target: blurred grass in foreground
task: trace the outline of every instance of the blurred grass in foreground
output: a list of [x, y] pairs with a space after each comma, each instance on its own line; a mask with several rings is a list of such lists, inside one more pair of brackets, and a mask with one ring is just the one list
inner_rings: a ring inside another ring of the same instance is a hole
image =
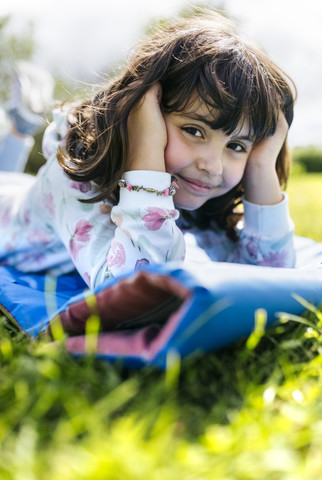
[[[258, 327], [247, 342], [243, 339], [220, 351], [188, 358], [181, 362], [175, 357], [165, 373], [147, 367], [139, 371], [124, 370], [120, 362], [113, 365], [90, 356], [76, 359], [65, 352], [63, 341], [53, 345], [40, 340], [35, 341], [13, 330], [4, 316], [0, 320], [0, 480], [7, 480], [223, 480], [321, 480], [322, 463], [322, 312], [313, 310], [301, 318], [285, 317], [283, 322], [264, 333]], [[299, 231], [304, 235], [312, 235], [311, 224], [320, 222], [321, 210], [314, 208], [319, 201], [321, 176], [305, 175], [290, 180], [291, 208], [297, 216], [296, 222], [299, 228], [309, 216], [308, 226]], [[302, 210], [295, 204], [301, 200], [308, 203]], [[307, 192], [306, 197], [294, 198], [298, 191]]]

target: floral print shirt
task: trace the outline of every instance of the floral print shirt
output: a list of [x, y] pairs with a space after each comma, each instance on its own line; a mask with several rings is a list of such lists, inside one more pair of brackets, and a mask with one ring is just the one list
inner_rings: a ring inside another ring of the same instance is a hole
[[[189, 252], [199, 250], [213, 261], [223, 261], [282, 267], [293, 267], [295, 262], [293, 243], [293, 224], [289, 217], [287, 195], [277, 206], [260, 206], [245, 202], [244, 225], [240, 227], [240, 242], [231, 242], [222, 230], [200, 231], [194, 228], [186, 231], [171, 196], [158, 195], [144, 191], [134, 191], [121, 188], [119, 202], [116, 206], [109, 202], [83, 203], [78, 200], [92, 198], [97, 193], [94, 182], [78, 183], [68, 178], [59, 165], [56, 158], [57, 149], [63, 142], [67, 127], [66, 113], [55, 110], [53, 123], [46, 130], [43, 141], [43, 152], [47, 160], [36, 176], [6, 172], [0, 173], [0, 264], [13, 267], [26, 272], [50, 272], [56, 274], [68, 273], [76, 269], [91, 288], [95, 287], [107, 278], [135, 270], [144, 264], [185, 260], [186, 244]], [[124, 178], [128, 183], [163, 190], [169, 187], [171, 178], [169, 173], [149, 171], [132, 171], [124, 173]]]

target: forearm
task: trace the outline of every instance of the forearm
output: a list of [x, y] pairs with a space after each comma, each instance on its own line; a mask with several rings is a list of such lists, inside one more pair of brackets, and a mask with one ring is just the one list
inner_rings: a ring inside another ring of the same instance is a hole
[[244, 209], [244, 220], [238, 224], [238, 240], [234, 241], [227, 237], [226, 232], [220, 229], [204, 230], [193, 229], [185, 232], [185, 239], [187, 246], [187, 256], [186, 261], [197, 262], [207, 261], [205, 254], [213, 261], [266, 266], [273, 267], [293, 268], [295, 264], [294, 233], [294, 225], [289, 214], [287, 193], [282, 192], [282, 201], [274, 205], [259, 205], [251, 203], [243, 199]]
[[[54, 204], [49, 205], [50, 209], [55, 216], [49, 220], [54, 224], [55, 232], [70, 254], [76, 268], [91, 288], [95, 287], [108, 278], [132, 272], [146, 264], [164, 263], [170, 261], [178, 261], [183, 260], [185, 253], [185, 246], [183, 236], [176, 224], [176, 220], [179, 214], [173, 204], [173, 197], [142, 191], [137, 192], [126, 188], [121, 188], [120, 200], [119, 204], [113, 207], [110, 203], [81, 204], [78, 198], [90, 198], [91, 192], [83, 193], [77, 188], [77, 184], [60, 174], [55, 183], [61, 185], [64, 192], [60, 191], [59, 199], [53, 198]], [[171, 174], [148, 171], [144, 172], [133, 172], [125, 175], [126, 181], [132, 185], [141, 185], [163, 191], [170, 186]], [[55, 165], [55, 171], [61, 168]], [[41, 204], [46, 204], [45, 198]]]
[[138, 191], [126, 188], [120, 188], [120, 203], [113, 208], [111, 214], [112, 222], [117, 226], [107, 258], [105, 276], [115, 276], [134, 270], [145, 264], [164, 263], [170, 261], [180, 261], [184, 259], [185, 247], [183, 235], [176, 223], [179, 213], [175, 208], [173, 202], [173, 197], [169, 195], [152, 193], [144, 189], [152, 188], [160, 192], [169, 189], [171, 178], [170, 174], [150, 171], [133, 171], [125, 173], [124, 178], [128, 185], [137, 185], [144, 188]]
[[261, 140], [261, 141], [254, 145], [250, 153], [246, 166], [243, 178], [243, 183], [245, 190], [245, 199], [248, 201], [258, 205], [275, 205], [282, 201], [283, 196], [280, 187], [279, 179], [276, 170], [276, 162], [283, 146], [285, 144], [288, 130], [288, 125], [284, 115], [280, 113], [274, 134]]
[[155, 171], [165, 172], [164, 149], [162, 148], [156, 148], [154, 142], [150, 140], [150, 141], [145, 143], [141, 140], [142, 141], [132, 141], [129, 147], [129, 150], [127, 158], [127, 171], [140, 170], [144, 170], [149, 169]]
[[255, 164], [253, 165], [249, 165], [247, 169], [247, 175], [245, 175], [243, 182], [245, 190], [245, 200], [258, 205], [274, 205], [282, 201], [283, 197], [280, 186], [278, 177], [275, 169], [270, 164], [266, 165], [259, 165]]
[[260, 205], [252, 203], [244, 199], [244, 219], [242, 228], [239, 229], [239, 246], [236, 252], [238, 254], [236, 260], [243, 263], [275, 267], [285, 267], [292, 268], [295, 264], [295, 252], [293, 243], [294, 235], [294, 225], [289, 214], [288, 201], [288, 197], [286, 193], [281, 193], [282, 199], [279, 203], [272, 205]]

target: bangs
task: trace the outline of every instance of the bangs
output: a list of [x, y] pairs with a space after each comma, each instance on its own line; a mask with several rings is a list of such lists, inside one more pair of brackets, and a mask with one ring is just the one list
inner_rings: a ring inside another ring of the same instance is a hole
[[225, 51], [225, 55], [218, 55], [205, 62], [204, 58], [188, 63], [183, 62], [162, 79], [163, 95], [163, 107], [165, 111], [191, 111], [198, 103], [198, 99], [208, 106], [209, 116], [213, 116], [212, 128], [222, 130], [229, 135], [240, 130], [247, 125], [251, 137], [255, 143], [265, 137], [272, 135], [275, 131], [280, 109], [283, 108], [283, 97], [292, 97], [288, 86], [279, 74], [279, 82], [270, 78], [255, 56], [249, 58], [242, 49], [235, 48], [231, 51]]

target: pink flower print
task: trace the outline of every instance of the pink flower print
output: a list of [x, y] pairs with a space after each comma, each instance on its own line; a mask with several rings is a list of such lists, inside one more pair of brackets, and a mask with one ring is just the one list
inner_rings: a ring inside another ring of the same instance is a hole
[[282, 252], [278, 251], [276, 252], [269, 252], [269, 254], [263, 257], [263, 260], [258, 264], [262, 266], [277, 267], [284, 267], [286, 262], [286, 252]]
[[246, 249], [251, 258], [255, 258], [258, 254], [258, 248], [255, 242], [253, 237], [251, 237], [249, 242], [247, 242], [246, 247]]
[[91, 239], [89, 233], [93, 227], [84, 219], [77, 222], [74, 233], [71, 237], [69, 242], [69, 246], [73, 259], [76, 260], [79, 250], [84, 247], [86, 243]]
[[143, 222], [144, 222], [147, 229], [155, 231], [155, 230], [159, 230], [167, 219], [176, 218], [178, 213], [174, 210], [167, 210], [156, 207], [151, 207], [147, 209], [149, 213], [142, 218]]
[[126, 257], [124, 248], [122, 244], [118, 242], [113, 242], [112, 247], [109, 252], [107, 258], [107, 262], [109, 266], [110, 267], [116, 266], [118, 268], [125, 264]]
[[53, 197], [54, 196], [50, 193], [44, 195], [44, 200], [45, 206], [46, 208], [53, 217], [55, 216], [55, 206]]
[[83, 193], [86, 193], [90, 191], [91, 189], [91, 183], [89, 182], [78, 182], [74, 181], [71, 183], [71, 187], [74, 189], [78, 190]]

